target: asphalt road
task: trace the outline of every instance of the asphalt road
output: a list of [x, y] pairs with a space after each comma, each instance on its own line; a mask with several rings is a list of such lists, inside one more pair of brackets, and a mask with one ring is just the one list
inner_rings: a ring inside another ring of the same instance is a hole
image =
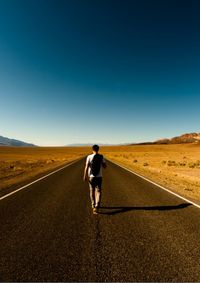
[[104, 176], [101, 214], [93, 215], [90, 205], [88, 184], [82, 181], [84, 164], [82, 160], [4, 199], [0, 203], [0, 281], [7, 281], [142, 281], [179, 281], [183, 282], [200, 281], [200, 209], [168, 193], [148, 182], [115, 165], [108, 162], [108, 167], [104, 172]]

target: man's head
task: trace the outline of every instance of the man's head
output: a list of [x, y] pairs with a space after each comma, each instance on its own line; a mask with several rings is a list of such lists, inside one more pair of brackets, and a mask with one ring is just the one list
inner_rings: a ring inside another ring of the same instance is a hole
[[98, 153], [99, 149], [99, 146], [95, 144], [95, 145], [92, 146], [92, 148], [93, 152]]

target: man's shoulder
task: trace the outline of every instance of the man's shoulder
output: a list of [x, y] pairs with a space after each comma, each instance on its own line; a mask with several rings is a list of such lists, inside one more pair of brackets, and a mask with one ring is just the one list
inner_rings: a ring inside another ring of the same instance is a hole
[[[88, 155], [86, 159], [88, 160], [92, 160], [94, 158], [95, 154], [93, 153], [89, 155]], [[103, 159], [104, 159], [104, 156], [101, 154], [97, 154], [98, 156], [99, 157]]]
[[90, 158], [94, 156], [93, 152], [92, 154], [90, 154], [86, 157], [89, 158]]
[[89, 160], [91, 160], [93, 158], [94, 154], [89, 154], [91, 155], [88, 155], [86, 159]]

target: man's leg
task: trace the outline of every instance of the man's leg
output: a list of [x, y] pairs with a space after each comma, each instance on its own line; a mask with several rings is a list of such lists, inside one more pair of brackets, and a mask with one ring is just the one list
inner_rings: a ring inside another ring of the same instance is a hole
[[100, 177], [97, 178], [97, 183], [95, 189], [95, 207], [98, 208], [99, 208], [101, 200], [101, 194], [102, 178]]
[[90, 188], [90, 196], [92, 208], [96, 207], [95, 206], [95, 189], [91, 187]]
[[92, 208], [96, 207], [95, 206], [95, 187], [94, 187], [92, 178], [90, 178], [89, 183], [90, 192], [90, 196]]
[[95, 189], [95, 206], [97, 209], [100, 205], [101, 195], [101, 190], [98, 185]]

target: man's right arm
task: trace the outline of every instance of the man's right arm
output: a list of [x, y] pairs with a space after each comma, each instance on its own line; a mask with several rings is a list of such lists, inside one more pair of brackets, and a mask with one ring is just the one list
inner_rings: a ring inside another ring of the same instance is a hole
[[106, 162], [103, 156], [102, 167], [105, 169], [107, 166]]
[[84, 171], [84, 179], [83, 177], [84, 181], [87, 181], [88, 177], [88, 173], [89, 163], [88, 156], [86, 162], [86, 163]]

